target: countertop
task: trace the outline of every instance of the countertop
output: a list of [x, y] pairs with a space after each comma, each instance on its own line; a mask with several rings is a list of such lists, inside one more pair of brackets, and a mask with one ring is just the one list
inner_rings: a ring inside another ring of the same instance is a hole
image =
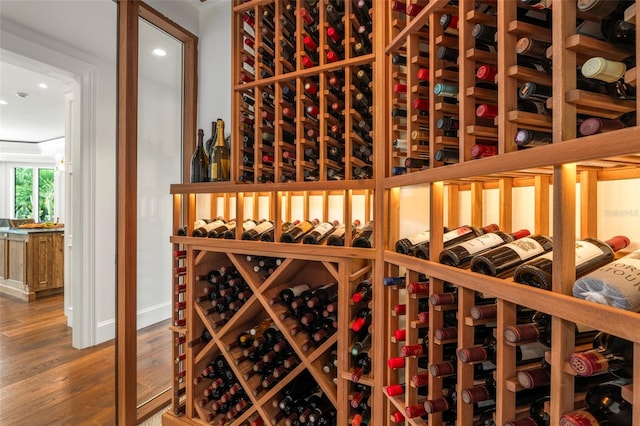
[[20, 228], [0, 227], [0, 233], [15, 234], [26, 235], [38, 233], [64, 232], [64, 227], [52, 228]]

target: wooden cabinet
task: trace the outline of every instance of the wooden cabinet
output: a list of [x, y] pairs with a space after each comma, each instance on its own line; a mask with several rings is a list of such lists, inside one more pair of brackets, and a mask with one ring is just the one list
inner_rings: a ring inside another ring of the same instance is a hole
[[0, 291], [28, 301], [46, 295], [62, 292], [64, 284], [64, 232], [58, 229], [54, 231], [26, 230], [17, 230], [9, 229], [0, 233], [1, 257]]

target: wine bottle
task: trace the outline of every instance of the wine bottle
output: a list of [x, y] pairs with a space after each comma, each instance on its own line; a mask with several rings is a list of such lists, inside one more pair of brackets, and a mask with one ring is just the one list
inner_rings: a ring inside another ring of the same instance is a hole
[[443, 148], [445, 149], [440, 149], [435, 151], [434, 156], [434, 160], [440, 162], [447, 164], [454, 164], [459, 162], [459, 149], [448, 147]]
[[[428, 230], [403, 238], [397, 241], [395, 245], [395, 251], [402, 254], [410, 254], [413, 250], [418, 244], [423, 243], [429, 241], [430, 237], [430, 232], [431, 231]], [[449, 231], [448, 228], [445, 227], [444, 231], [445, 233]]]
[[[497, 231], [498, 227], [495, 223], [481, 228], [477, 228], [469, 226], [463, 226], [447, 232], [443, 236], [443, 244], [445, 248], [474, 238], [489, 232]], [[425, 242], [419, 243], [413, 248], [413, 255], [419, 258], [425, 259], [429, 259], [429, 250], [430, 242], [426, 240]]]
[[313, 230], [308, 233], [304, 236], [302, 240], [303, 244], [319, 244], [323, 242], [326, 238], [334, 232], [338, 224], [337, 220], [332, 222], [323, 222], [314, 227]]
[[366, 302], [371, 300], [372, 294], [372, 285], [369, 280], [365, 280], [360, 282], [357, 286], [355, 291], [352, 296], [353, 303]]
[[[612, 262], [615, 258], [614, 253], [628, 246], [630, 242], [628, 238], [623, 236], [617, 236], [605, 241], [592, 238], [586, 238], [576, 242], [575, 253], [576, 277], [578, 278], [608, 263]], [[551, 251], [534, 259], [524, 263], [516, 268], [514, 272], [514, 281], [524, 284], [548, 290], [552, 290], [552, 266], [553, 252]]]
[[[609, 93], [614, 96], [620, 99], [635, 99], [636, 95], [636, 89], [631, 85], [624, 82], [624, 75], [627, 69], [627, 65], [623, 62], [613, 61], [600, 57], [593, 57], [585, 62], [581, 68], [582, 75], [585, 77], [602, 81], [608, 84]], [[633, 63], [636, 63], [634, 58]]]
[[[345, 246], [345, 236], [346, 228], [345, 224], [339, 224], [336, 228], [332, 234], [328, 236], [327, 241], [327, 245], [334, 246]], [[355, 220], [352, 225], [351, 228], [352, 237], [356, 235], [358, 228], [360, 224], [359, 220]]]
[[[272, 227], [271, 229], [267, 230], [261, 234], [260, 239], [261, 241], [265, 241], [272, 242], [274, 241], [275, 230], [276, 229]], [[282, 223], [281, 228], [282, 232], [286, 232], [298, 224], [299, 222], [297, 219], [296, 221], [290, 222], [286, 222]]]
[[616, 119], [607, 119], [596, 117], [591, 117], [586, 119], [580, 124], [579, 131], [580, 135], [585, 136], [617, 130], [624, 128], [626, 125], [622, 120]]
[[[510, 325], [503, 330], [503, 334], [506, 340], [511, 343], [520, 343], [531, 342], [537, 340], [548, 346], [551, 346], [551, 316], [541, 312], [536, 312], [533, 316], [532, 323], [528, 324]], [[591, 342], [598, 331], [586, 326], [577, 324], [575, 326], [575, 339], [576, 345], [584, 343]]]
[[551, 44], [547, 43], [527, 37], [522, 37], [517, 41], [516, 46], [516, 53], [522, 55], [529, 56], [534, 58], [541, 57], [546, 57], [546, 52], [550, 45]]
[[222, 238], [227, 231], [232, 228], [235, 228], [235, 219], [233, 219], [222, 223], [218, 226], [209, 229], [207, 233], [207, 238]]
[[208, 234], [208, 232], [221, 226], [227, 221], [221, 218], [217, 218], [217, 219], [209, 222], [195, 229], [192, 234], [195, 237], [206, 237]]
[[474, 256], [471, 261], [470, 266], [471, 271], [503, 278], [509, 275], [514, 271], [516, 267], [528, 260], [552, 250], [552, 242], [550, 238], [542, 235], [532, 235], [534, 236], [525, 237], [490, 250], [484, 253]]
[[455, 245], [445, 249], [440, 254], [439, 261], [444, 264], [460, 268], [464, 268], [468, 266], [474, 256], [487, 251], [497, 246], [514, 241], [520, 238], [530, 235], [529, 230], [521, 230], [511, 234], [500, 231], [489, 232], [467, 241]]
[[[497, 349], [497, 340], [493, 335], [485, 338], [483, 344], [469, 347], [459, 348], [457, 354], [457, 358], [463, 363], [481, 363], [485, 362], [496, 363]], [[549, 350], [549, 347], [538, 341], [533, 341], [520, 344], [516, 347], [516, 365], [528, 364], [537, 361], [541, 360], [545, 357], [545, 352]]]
[[371, 324], [372, 318], [372, 312], [370, 308], [364, 307], [359, 310], [354, 317], [351, 323], [350, 328], [354, 331], [358, 332], [359, 331], [367, 328]]
[[[633, 342], [621, 338], [604, 332], [599, 332], [594, 339], [594, 349], [573, 353], [569, 358], [569, 364], [576, 374], [580, 376], [587, 377], [611, 370], [621, 370], [628, 378], [632, 377], [633, 371]], [[616, 373], [617, 377], [623, 374]]]
[[291, 243], [297, 243], [318, 224], [320, 222], [316, 219], [312, 220], [314, 221], [303, 220], [282, 234], [280, 242]]
[[352, 243], [352, 247], [367, 248], [372, 248], [374, 234], [373, 231], [373, 221], [368, 221], [357, 234]]
[[477, 143], [477, 144], [472, 145], [470, 152], [471, 157], [475, 159], [487, 157], [494, 156], [498, 154], [498, 149], [497, 145], [493, 145]]
[[274, 225], [272, 221], [263, 221], [254, 227], [250, 229], [245, 230], [241, 235], [241, 240], [258, 240], [262, 234], [269, 231], [273, 229]]
[[563, 415], [560, 420], [560, 426], [602, 425], [606, 424], [620, 426], [629, 426], [633, 425], [633, 408], [631, 404], [622, 398], [622, 387], [631, 383], [627, 380], [620, 379], [598, 385], [588, 390], [585, 397], [586, 409], [577, 411]]
[[603, 266], [596, 270], [576, 280], [573, 286], [573, 296], [597, 303], [611, 306], [635, 312], [640, 312], [640, 295], [637, 290], [640, 280], [640, 249]]
[[371, 371], [372, 367], [372, 361], [369, 353], [363, 351], [358, 354], [354, 359], [352, 363], [353, 369], [351, 380], [354, 382], [359, 382], [360, 378], [364, 375], [368, 375]]
[[203, 143], [204, 131], [199, 128], [197, 136], [197, 145], [191, 160], [190, 178], [190, 182], [194, 183], [197, 182], [205, 182], [209, 181], [209, 157], [205, 151]]
[[540, 146], [550, 144], [553, 142], [552, 135], [551, 133], [526, 129], [519, 129], [516, 133], [514, 137], [514, 142], [520, 147], [529, 147]]
[[212, 154], [210, 163], [211, 171], [210, 177], [212, 181], [226, 181], [230, 180], [230, 168], [229, 149], [226, 144], [224, 134], [224, 122], [221, 118], [217, 120], [216, 141], [212, 150]]
[[[212, 121], [211, 124], [211, 135], [204, 144], [204, 148], [207, 155], [211, 158], [213, 146], [214, 146], [217, 138], [216, 137], [217, 125], [216, 121]], [[250, 101], [251, 99], [245, 94], [243, 94], [243, 101]]]

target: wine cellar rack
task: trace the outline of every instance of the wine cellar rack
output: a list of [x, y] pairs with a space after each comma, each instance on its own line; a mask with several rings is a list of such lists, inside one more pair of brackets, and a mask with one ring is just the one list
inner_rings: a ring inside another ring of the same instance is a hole
[[[502, 329], [515, 324], [520, 306], [552, 315], [551, 346], [544, 358], [551, 366], [550, 400], [544, 406], [554, 426], [562, 415], [583, 405], [584, 394], [575, 394], [575, 375], [568, 366], [569, 354], [583, 348], [575, 342], [575, 324], [585, 325], [634, 342], [633, 377], [640, 377], [640, 315], [571, 297], [575, 273], [574, 245], [577, 238], [597, 237], [601, 218], [597, 200], [603, 195], [602, 182], [640, 178], [640, 151], [634, 119], [638, 101], [585, 90], [575, 70], [593, 55], [620, 62], [637, 54], [638, 42], [616, 45], [577, 31], [577, 24], [590, 17], [579, 14], [574, 1], [554, 1], [552, 9], [530, 7], [519, 1], [345, 1], [339, 20], [344, 24], [344, 56], [332, 63], [325, 54], [334, 47], [325, 29], [335, 24], [325, 7], [342, 2], [301, 0], [294, 2], [255, 0], [233, 5], [233, 58], [232, 183], [172, 185], [175, 230], [203, 217], [259, 219], [258, 198], [268, 199], [268, 218], [274, 221], [278, 242], [282, 224], [292, 219], [292, 194], [303, 196], [302, 216], [311, 219], [308, 198], [314, 194], [323, 197], [322, 220], [330, 220], [326, 198], [331, 194], [342, 196], [346, 237], [345, 248], [242, 241], [239, 225], [234, 240], [171, 236], [173, 247], [186, 255], [174, 283], [185, 289], [175, 302], [186, 302], [184, 326], [174, 326], [176, 364], [173, 409], [163, 417], [164, 424], [209, 424], [206, 413], [196, 404], [202, 389], [191, 382], [209, 360], [220, 353], [231, 363], [237, 354], [226, 346], [260, 319], [271, 318], [284, 332], [293, 325], [279, 318], [283, 308], [268, 301], [281, 288], [305, 281], [315, 288], [334, 280], [339, 286], [338, 330], [328, 341], [307, 351], [299, 339], [285, 334], [300, 362], [273, 388], [249, 397], [249, 407], [228, 423], [246, 424], [259, 417], [267, 424], [278, 414], [271, 403], [297, 373], [309, 370], [337, 411], [336, 424], [343, 425], [355, 420], [351, 400], [363, 385], [370, 388], [371, 424], [477, 424], [480, 413], [458, 396], [455, 421], [440, 412], [410, 418], [406, 409], [440, 397], [446, 388], [462, 391], [473, 386], [475, 366], [455, 360], [456, 376], [442, 378], [428, 372], [431, 365], [450, 360], [452, 349], [474, 346], [486, 323], [469, 315], [478, 297], [495, 298], [497, 311], [493, 333], [496, 340], [495, 411], [489, 416], [498, 426], [525, 416], [524, 407], [517, 404], [521, 390], [517, 380], [517, 346], [504, 340]], [[494, 220], [503, 232], [513, 232], [517, 212], [516, 189], [531, 188], [532, 219], [527, 227], [532, 233], [553, 236], [553, 289], [546, 291], [438, 263], [445, 227], [483, 226], [490, 206], [498, 211]], [[195, 302], [200, 289], [195, 277], [225, 264], [234, 264], [254, 294], [226, 324], [216, 330]], [[408, 207], [402, 193], [408, 188], [423, 188], [429, 197], [420, 199], [424, 229], [430, 229], [429, 258], [422, 259], [394, 252], [395, 242], [403, 237], [402, 212], [415, 207], [415, 198]], [[372, 373], [354, 382], [350, 349], [355, 343], [349, 320], [365, 305], [372, 309]], [[364, 217], [377, 223], [373, 249], [351, 248], [353, 194], [366, 196]], [[583, 137], [578, 125], [589, 117], [626, 120], [623, 129]], [[369, 51], [361, 54], [353, 50], [361, 17], [357, 9], [361, 3], [370, 6]], [[285, 260], [265, 281], [252, 270], [245, 255], [274, 256]], [[551, 90], [534, 112], [519, 99], [519, 89], [528, 81]], [[311, 32], [299, 10], [317, 7], [317, 58], [305, 48], [304, 39]], [[519, 130], [538, 132], [554, 143], [523, 148], [514, 139]], [[372, 282], [374, 297], [362, 307], [349, 301], [357, 285], [366, 278]], [[428, 342], [425, 356], [409, 356], [393, 369], [387, 365], [405, 346]], [[544, 45], [544, 55], [535, 56], [536, 69], [520, 53], [522, 37]], [[406, 283], [428, 281], [428, 292], [408, 294], [405, 284], [383, 285], [383, 277], [403, 277]], [[640, 419], [640, 392], [630, 384], [622, 394], [633, 407], [633, 419]], [[356, 94], [366, 89], [356, 79], [364, 72], [370, 79], [367, 111], [357, 105]], [[335, 349], [338, 376], [335, 382], [321, 370]], [[455, 290], [456, 302], [442, 306], [431, 303], [431, 297]], [[186, 347], [207, 328], [212, 341], [199, 350]], [[477, 37], [476, 23], [495, 28], [495, 34], [485, 39]], [[629, 66], [623, 81], [634, 87], [639, 69]], [[442, 327], [457, 326], [456, 337], [438, 339]], [[427, 387], [412, 385], [413, 375], [426, 372]], [[635, 2], [626, 10], [624, 20], [636, 24]], [[246, 392], [255, 386], [232, 367]], [[255, 211], [249, 216], [244, 204], [252, 197]], [[332, 90], [332, 79], [342, 80], [343, 90]], [[343, 148], [339, 158], [329, 154], [330, 148]], [[344, 109], [341, 115], [333, 114], [333, 103]], [[485, 194], [497, 189], [497, 203]], [[263, 20], [273, 15], [273, 28]]]

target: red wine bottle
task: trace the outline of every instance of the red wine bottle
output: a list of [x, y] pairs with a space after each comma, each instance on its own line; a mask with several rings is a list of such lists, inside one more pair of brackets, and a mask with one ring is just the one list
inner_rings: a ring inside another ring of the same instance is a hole
[[[490, 336], [485, 339], [483, 344], [459, 349], [457, 355], [459, 360], [464, 363], [476, 363], [487, 362], [496, 363], [497, 349], [497, 341], [495, 337]], [[549, 350], [549, 347], [535, 340], [534, 342], [524, 343], [516, 347], [516, 365], [526, 364], [543, 359], [545, 352]]]
[[[548, 346], [551, 346], [551, 316], [541, 312], [536, 312], [532, 319], [532, 323], [527, 324], [511, 325], [504, 328], [503, 333], [506, 340], [511, 343], [517, 344], [536, 341], [537, 340]], [[575, 324], [575, 345], [591, 342], [598, 331], [583, 325]]]
[[281, 238], [281, 242], [290, 243], [295, 243], [300, 241], [305, 235], [313, 230], [313, 228], [320, 222], [316, 219], [312, 220], [314, 221], [303, 220], [293, 227], [282, 234]]
[[529, 230], [521, 230], [511, 234], [500, 231], [493, 231], [472, 239], [447, 248], [442, 251], [439, 258], [440, 263], [461, 268], [467, 267], [474, 256], [485, 252], [497, 246], [514, 241], [520, 238], [530, 235]]
[[586, 392], [585, 400], [587, 407], [588, 408], [563, 415], [560, 420], [560, 426], [567, 426], [598, 425], [603, 424], [621, 426], [631, 426], [634, 424], [633, 419], [633, 408], [631, 404], [622, 398], [622, 387], [631, 383], [627, 380], [617, 380], [597, 385]]
[[357, 286], [355, 291], [352, 296], [353, 303], [365, 302], [371, 300], [372, 294], [372, 285], [369, 280], [365, 280], [360, 282]]
[[[462, 242], [469, 240], [486, 233], [496, 231], [500, 228], [495, 224], [491, 224], [481, 228], [477, 228], [469, 226], [463, 226], [447, 232], [443, 236], [443, 241], [444, 247], [449, 247]], [[429, 259], [429, 251], [430, 241], [417, 244], [413, 249], [414, 256], [424, 259]]]
[[[586, 377], [612, 370], [620, 370], [630, 377], [632, 377], [633, 363], [633, 343], [625, 339], [612, 335], [603, 332], [599, 332], [594, 339], [594, 349], [573, 353], [569, 358], [569, 365], [574, 370], [577, 375]], [[622, 374], [615, 374], [619, 376]]]
[[334, 232], [338, 224], [337, 220], [332, 222], [323, 222], [314, 227], [313, 230], [308, 233], [304, 236], [302, 240], [303, 244], [319, 244], [322, 242], [330, 235]]
[[[586, 238], [576, 242], [575, 256], [576, 272], [576, 277], [578, 278], [601, 267], [611, 262], [615, 259], [615, 252], [628, 246], [630, 241], [627, 237], [621, 236], [617, 236], [605, 241], [603, 241], [593, 238]], [[553, 252], [548, 252], [517, 267], [514, 272], [514, 281], [531, 286], [549, 290], [552, 288], [552, 264]]]
[[528, 260], [552, 250], [552, 242], [550, 238], [542, 235], [535, 235], [526, 237], [490, 250], [486, 252], [473, 257], [471, 261], [471, 271], [503, 278], [509, 275], [514, 271], [516, 267]]

